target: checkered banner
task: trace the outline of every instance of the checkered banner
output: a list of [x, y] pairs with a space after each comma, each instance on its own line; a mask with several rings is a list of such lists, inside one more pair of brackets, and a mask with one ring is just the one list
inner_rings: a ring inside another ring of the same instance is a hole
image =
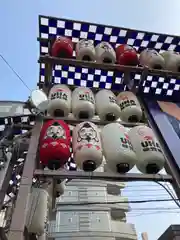
[[[48, 54], [48, 39], [53, 38], [56, 36], [63, 36], [70, 37], [75, 44], [81, 39], [89, 39], [93, 40], [95, 45], [102, 41], [109, 42], [113, 47], [117, 47], [120, 44], [127, 44], [134, 47], [139, 53], [146, 48], [154, 49], [161, 53], [165, 50], [173, 50], [180, 53], [180, 38], [176, 36], [170, 36], [162, 34], [151, 33], [147, 32], [116, 27], [100, 25], [98, 24], [75, 21], [44, 16], [40, 16], [39, 21], [40, 56]], [[125, 87], [122, 80], [123, 74], [122, 72], [117, 73], [116, 76], [115, 83], [113, 80], [113, 72], [99, 69], [94, 69], [68, 66], [56, 65], [53, 70], [52, 77], [52, 83], [55, 84], [61, 83], [71, 85], [111, 89], [117, 91], [122, 91]], [[139, 88], [140, 93], [146, 96], [160, 100], [173, 101], [180, 101], [180, 96], [179, 92], [180, 84], [180, 79], [159, 77], [151, 75], [144, 80]], [[45, 77], [45, 64], [40, 63], [40, 85], [43, 85]], [[134, 73], [130, 75], [131, 77], [137, 85], [140, 78], [140, 73]], [[73, 55], [75, 58], [75, 50]]]

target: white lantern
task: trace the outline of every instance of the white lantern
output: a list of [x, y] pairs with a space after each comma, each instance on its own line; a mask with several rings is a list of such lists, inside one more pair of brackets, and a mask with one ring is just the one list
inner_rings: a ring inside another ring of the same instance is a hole
[[93, 171], [101, 165], [103, 157], [102, 153], [102, 149], [100, 135], [98, 129], [95, 124], [94, 124], [90, 122], [83, 122], [79, 124], [73, 129], [73, 139], [72, 137], [73, 151], [74, 159], [76, 163], [79, 168], [84, 170], [85, 171]]
[[71, 110], [71, 91], [67, 86], [62, 84], [58, 84], [58, 85], [53, 86], [50, 91], [49, 96], [48, 112], [51, 116], [58, 117], [67, 117]]
[[132, 143], [133, 148], [136, 153], [137, 157], [138, 160], [136, 165], [139, 170], [143, 173], [154, 174], [158, 173], [164, 166], [165, 159], [161, 149], [160, 145], [151, 128], [150, 128], [146, 126], [137, 126], [132, 128], [129, 132], [129, 136]]
[[78, 119], [90, 119], [94, 117], [95, 111], [95, 101], [93, 92], [88, 88], [84, 87], [77, 87], [72, 93], [72, 112], [74, 116]]
[[180, 72], [180, 55], [178, 53], [171, 51], [166, 51], [164, 52], [160, 55], [164, 58], [165, 62], [165, 69], [173, 72]]
[[120, 117], [122, 121], [129, 122], [137, 122], [141, 120], [142, 116], [142, 110], [139, 102], [137, 98], [133, 93], [129, 91], [124, 91], [126, 92], [121, 92], [117, 97], [117, 103], [120, 107]]
[[96, 54], [94, 45], [93, 40], [92, 40], [83, 39], [79, 41], [76, 45], [76, 57], [78, 60], [91, 61], [95, 61], [96, 57]]
[[139, 59], [140, 63], [142, 66], [146, 66], [153, 69], [164, 69], [165, 65], [165, 63], [164, 59], [157, 51], [149, 49], [145, 49], [145, 50], [141, 52]]
[[114, 172], [123, 173], [125, 173], [132, 169], [136, 162], [136, 156], [134, 151], [130, 140], [126, 128], [118, 123], [112, 123], [105, 125], [101, 132], [102, 140], [103, 152], [106, 159], [107, 165], [108, 168]]
[[109, 43], [105, 42], [102, 42], [97, 45], [96, 45], [95, 49], [96, 53], [96, 62], [99, 63], [108, 63], [112, 64], [116, 62], [116, 54], [113, 48]]
[[95, 96], [96, 106], [96, 111], [102, 121], [114, 121], [119, 118], [120, 112], [120, 108], [117, 103], [116, 98], [116, 97], [112, 91], [110, 90], [102, 89], [104, 90], [100, 90]]
[[43, 234], [45, 230], [48, 213], [48, 198], [49, 196], [47, 191], [43, 189], [37, 188], [32, 188], [32, 193], [30, 194], [30, 198], [28, 204], [28, 211], [26, 221], [26, 225], [28, 229], [28, 232], [33, 233], [37, 233], [35, 234], [41, 235]]

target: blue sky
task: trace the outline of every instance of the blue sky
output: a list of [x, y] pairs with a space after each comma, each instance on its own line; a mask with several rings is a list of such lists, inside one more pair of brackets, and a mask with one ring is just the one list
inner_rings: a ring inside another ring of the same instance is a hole
[[[8, 0], [4, 1], [0, 0], [0, 28], [1, 32], [0, 45], [0, 52], [14, 68], [24, 80], [30, 89], [36, 88], [36, 84], [38, 80], [38, 75], [39, 67], [37, 62], [39, 53], [37, 38], [38, 34], [38, 16], [39, 14], [94, 22], [150, 31], [179, 35], [180, 12], [180, 0], [153, 0], [149, 1], [141, 0], [128, 0], [124, 1], [120, 0], [111, 0], [113, 1], [102, 0], [94, 1], [96, 6], [93, 5], [93, 1], [73, 0], [75, 1], [49, 0], [33, 0], [29, 1], [19, 0]], [[147, 211], [143, 211], [138, 210], [138, 213], [143, 212], [143, 216], [133, 216], [132, 212], [127, 220], [136, 224], [137, 232], [148, 231], [149, 236], [149, 240], [154, 240], [172, 223], [176, 223], [180, 222], [180, 218], [175, 214], [163, 213], [147, 215]], [[9, 69], [0, 58], [0, 63], [1, 99], [5, 100], [9, 99], [14, 100], [26, 100], [29, 94], [29, 92], [17, 78]], [[153, 197], [157, 197], [161, 192], [163, 197], [164, 192], [158, 187], [151, 186], [151, 184], [145, 183], [138, 184], [131, 183], [126, 191], [127, 195], [132, 199], [144, 199], [146, 194], [146, 198]], [[139, 206], [133, 204], [133, 208], [138, 207], [156, 207], [158, 204], [146, 204]], [[176, 207], [173, 203], [162, 203], [157, 206], [164, 207]]]

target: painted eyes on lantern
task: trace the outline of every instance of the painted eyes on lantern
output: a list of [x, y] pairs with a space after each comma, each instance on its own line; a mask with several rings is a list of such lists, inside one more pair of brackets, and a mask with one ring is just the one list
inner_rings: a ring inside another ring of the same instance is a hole
[[81, 135], [82, 137], [88, 135], [88, 136], [92, 136], [94, 133], [93, 129], [87, 129], [89, 130], [85, 129], [82, 129], [81, 131]]
[[57, 132], [61, 137], [64, 133], [63, 129], [58, 129]]
[[90, 129], [87, 134], [90, 136], [93, 136], [94, 132], [93, 129]]
[[154, 55], [158, 55], [158, 54], [155, 50], [147, 49], [147, 53], [154, 54]]
[[79, 43], [85, 46], [88, 46], [90, 43], [88, 40], [84, 39]]
[[85, 129], [81, 129], [81, 133], [85, 133], [87, 131]]
[[109, 50], [110, 48], [110, 46], [105, 43], [101, 43], [100, 46], [102, 48], [105, 50]]
[[52, 128], [51, 130], [50, 128], [47, 132], [47, 136], [52, 136], [53, 134]]
[[86, 132], [86, 129], [81, 129], [80, 134], [81, 136], [85, 136]]
[[157, 55], [159, 54], [155, 51], [153, 51], [152, 54]]
[[125, 50], [134, 50], [134, 48], [128, 45], [126, 45], [125, 48]]

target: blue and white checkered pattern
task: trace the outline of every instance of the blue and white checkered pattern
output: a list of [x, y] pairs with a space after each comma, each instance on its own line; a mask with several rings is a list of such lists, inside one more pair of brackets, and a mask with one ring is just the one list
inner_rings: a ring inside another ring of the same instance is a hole
[[[39, 16], [39, 28], [40, 30], [39, 37], [47, 40], [58, 35], [70, 37], [75, 44], [82, 38], [93, 40], [95, 45], [102, 41], [108, 41], [113, 47], [117, 47], [120, 44], [127, 44], [133, 46], [139, 53], [146, 48], [152, 48], [162, 53], [165, 50], [173, 50], [180, 53], [180, 39], [179, 37], [133, 30], [123, 28], [99, 25], [98, 24], [75, 21], [44, 16]], [[52, 84], [62, 83], [71, 85], [92, 87], [97, 88], [104, 88], [121, 91], [125, 88], [124, 87], [122, 80], [123, 73], [120, 72], [116, 74], [115, 84], [113, 81], [113, 72], [103, 70], [68, 66], [56, 65], [53, 70], [52, 79]], [[160, 78], [151, 75], [147, 77], [139, 89], [141, 93], [150, 97], [155, 97], [158, 99], [176, 101], [180, 101], [180, 96], [179, 92], [180, 80], [168, 78], [163, 80], [163, 85], [162, 82], [162, 77]], [[48, 54], [48, 41], [40, 41], [40, 55], [44, 55]], [[44, 64], [40, 63], [40, 85], [42, 86], [45, 77]], [[131, 74], [136, 84], [140, 78], [140, 74]], [[75, 57], [75, 50], [72, 55]]]
[[[3, 117], [5, 118], [1, 117], [0, 118], [0, 137], [2, 137], [4, 133], [4, 131], [7, 127], [12, 125], [13, 124], [20, 124], [29, 125], [33, 126], [34, 124], [34, 116], [32, 115], [25, 115], [27, 116], [23, 115], [25, 116]], [[27, 131], [28, 130], [20, 129], [16, 129], [18, 130], [14, 130], [14, 135], [18, 135]]]
[[144, 82], [143, 82], [141, 87], [140, 88], [144, 94], [152, 96], [157, 96], [157, 99], [160, 100], [172, 101], [176, 101], [179, 102], [180, 100], [179, 93], [180, 95], [180, 79], [177, 79], [169, 77], [165, 78], [165, 77], [152, 76], [148, 76]]

